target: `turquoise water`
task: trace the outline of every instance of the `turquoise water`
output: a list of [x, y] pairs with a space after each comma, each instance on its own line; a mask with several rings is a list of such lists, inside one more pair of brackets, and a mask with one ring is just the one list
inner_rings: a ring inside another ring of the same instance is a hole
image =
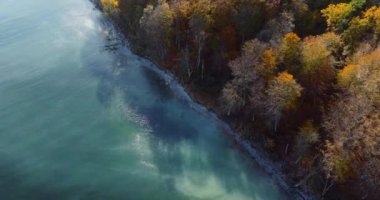
[[213, 119], [195, 110], [185, 101], [163, 80], [149, 68], [149, 62], [135, 55], [122, 45], [116, 33], [99, 12], [86, 0], [59, 0], [55, 1], [41, 0], [0, 0], [0, 199], [100, 199], [104, 200], [119, 199], [253, 199], [286, 199], [285, 195], [271, 179], [248, 157], [238, 151], [231, 140], [226, 136]]

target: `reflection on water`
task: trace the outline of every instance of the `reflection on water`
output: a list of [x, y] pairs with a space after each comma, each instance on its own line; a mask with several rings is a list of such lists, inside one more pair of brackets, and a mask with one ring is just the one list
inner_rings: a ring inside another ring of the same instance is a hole
[[151, 71], [149, 62], [131, 53], [129, 49], [124, 47], [119, 35], [87, 0], [65, 0], [59, 1], [37, 0], [33, 1], [23, 0], [17, 1], [3, 0], [0, 9], [0, 169], [0, 199], [285, 199], [285, 195], [268, 176], [263, 173], [250, 159], [240, 154], [212, 120], [194, 110], [173, 91], [155, 72]]

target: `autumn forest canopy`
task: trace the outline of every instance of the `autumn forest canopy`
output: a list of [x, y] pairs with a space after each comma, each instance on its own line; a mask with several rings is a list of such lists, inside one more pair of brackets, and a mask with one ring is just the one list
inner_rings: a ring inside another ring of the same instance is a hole
[[348, 197], [353, 199], [364, 198], [375, 199], [380, 196], [380, 7], [379, 0], [119, 0], [101, 0], [104, 12], [118, 22], [127, 34], [131, 44], [137, 52], [148, 56], [157, 63], [171, 71], [207, 104], [227, 119], [247, 139], [261, 144], [274, 160], [280, 160], [284, 162], [283, 170], [290, 174], [290, 181], [297, 187], [304, 187], [318, 196], [324, 196], [334, 199], [339, 199], [339, 193], [330, 191], [345, 191]]

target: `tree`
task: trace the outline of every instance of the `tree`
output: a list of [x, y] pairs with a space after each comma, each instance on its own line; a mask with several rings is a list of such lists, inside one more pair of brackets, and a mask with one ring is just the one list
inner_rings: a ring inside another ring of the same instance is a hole
[[114, 15], [119, 12], [118, 11], [119, 0], [101, 0], [100, 2], [102, 6], [103, 11], [108, 15]]
[[338, 83], [341, 87], [349, 90], [352, 94], [369, 99], [372, 103], [376, 105], [380, 105], [380, 49], [377, 49], [369, 54], [365, 54], [361, 56], [351, 63], [341, 70], [338, 75]]
[[354, 17], [350, 22], [348, 28], [343, 32], [342, 37], [345, 44], [346, 45], [343, 54], [347, 55], [353, 52], [353, 50], [357, 47], [360, 42], [365, 36], [366, 33], [369, 29], [369, 23], [367, 19], [366, 18]]
[[292, 32], [295, 26], [294, 23], [294, 16], [292, 13], [288, 12], [282, 12], [281, 14], [274, 18], [267, 21], [267, 22], [258, 34], [257, 37], [258, 38], [263, 41], [268, 42], [273, 46], [276, 47], [280, 45], [283, 39], [283, 36], [288, 33]]
[[302, 43], [301, 60], [302, 67], [300, 72], [303, 74], [308, 74], [312, 73], [322, 66], [328, 65], [326, 66], [332, 67], [333, 58], [331, 56], [331, 51], [328, 50], [327, 46], [324, 42], [322, 38], [323, 37], [318, 36], [314, 37], [312, 36], [304, 39]]
[[353, 51], [358, 45], [362, 40], [368, 38], [368, 36], [372, 36], [372, 40], [375, 47], [380, 38], [380, 8], [375, 6], [374, 6], [364, 12], [362, 16], [357, 16], [352, 19], [349, 24], [348, 29], [344, 31], [343, 36], [344, 41], [346, 45], [346, 50], [345, 54], [347, 55], [353, 52]]
[[300, 44], [301, 40], [298, 36], [297, 34], [290, 32], [292, 33], [287, 33], [283, 38], [282, 42], [279, 48], [279, 57], [280, 61], [284, 64], [289, 71], [294, 73], [298, 69], [296, 69], [299, 64], [300, 50]]
[[236, 14], [234, 17], [234, 23], [240, 35], [241, 41], [245, 41], [245, 40], [253, 38], [257, 32], [261, 29], [265, 22], [265, 18], [264, 13], [265, 9], [265, 5], [263, 1], [262, 2], [255, 0], [241, 0], [236, 6], [236, 10], [237, 10]]
[[329, 29], [333, 31], [340, 32], [344, 30], [349, 21], [349, 18], [354, 10], [354, 8], [352, 4], [346, 3], [341, 3], [337, 4], [331, 4], [326, 8], [322, 10], [321, 9], [322, 14], [326, 19], [327, 24]]
[[263, 53], [267, 48], [267, 44], [255, 39], [256, 40], [251, 40], [246, 42], [243, 47], [243, 51], [242, 56], [230, 62], [229, 66], [232, 72], [234, 79], [232, 80], [234, 84], [238, 86], [240, 93], [247, 97], [253, 83], [258, 83], [260, 78], [258, 71], [258, 66], [260, 63], [261, 57]]
[[119, 0], [119, 6], [120, 12], [122, 19], [128, 27], [131, 32], [132, 33], [136, 34], [138, 32], [140, 23], [139, 24], [141, 16], [142, 18], [144, 8], [146, 7], [149, 0]]
[[[264, 86], [263, 81], [259, 73], [258, 68], [261, 61], [261, 57], [263, 52], [267, 49], [268, 45], [256, 39], [254, 40], [246, 41], [242, 49], [242, 55], [229, 63], [233, 78], [230, 82], [226, 84], [225, 89], [223, 89], [223, 93], [228, 94], [237, 94], [242, 101], [236, 101], [239, 102], [243, 102], [243, 106], [245, 105], [251, 93], [258, 97], [259, 94], [263, 92], [262, 89]], [[236, 109], [228, 109], [227, 111], [231, 110], [231, 111], [236, 111]], [[222, 97], [222, 99], [228, 100], [229, 98]], [[231, 92], [232, 87], [236, 92]], [[237, 97], [232, 99], [238, 99]], [[256, 102], [258, 104], [262, 102]], [[241, 105], [240, 103], [236, 105]]]
[[326, 19], [327, 24], [330, 31], [341, 32], [346, 29], [348, 23], [353, 14], [358, 12], [363, 8], [366, 3], [367, 0], [351, 0], [351, 2], [347, 3], [330, 4], [328, 7], [322, 10], [321, 11], [322, 14]]
[[364, 14], [364, 18], [368, 21], [369, 25], [371, 28], [373, 32], [373, 37], [374, 41], [378, 42], [380, 38], [380, 7], [376, 7], [374, 6], [367, 10]]
[[338, 143], [335, 144], [328, 141], [325, 146], [326, 150], [322, 151], [323, 157], [323, 168], [326, 174], [327, 178], [328, 179], [332, 178], [335, 181], [344, 181], [348, 179], [348, 178], [352, 176], [352, 172], [353, 170], [351, 165], [351, 159], [348, 153], [344, 151], [343, 150], [342, 144]]
[[220, 30], [226, 27], [233, 25], [233, 18], [237, 13], [236, 7], [237, 3], [237, 0], [216, 0], [214, 1], [215, 7], [212, 18], [214, 19], [213, 27], [219, 30]]
[[370, 187], [375, 188], [379, 188], [380, 184], [380, 147], [379, 149], [380, 143], [380, 111], [377, 109], [371, 112], [363, 121], [363, 124], [359, 125], [358, 131], [363, 132], [363, 136], [364, 152], [363, 158], [365, 159], [364, 171], [357, 170], [362, 173], [363, 181], [367, 183]]
[[335, 59], [340, 56], [342, 48], [343, 48], [343, 42], [341, 36], [336, 34], [336, 33], [331, 32], [327, 32], [321, 35], [320, 34], [321, 40], [322, 40], [324, 44], [334, 57]]
[[159, 4], [155, 8], [151, 5], [148, 5], [144, 10], [144, 14], [140, 20], [140, 24], [143, 30], [146, 35], [146, 39], [148, 40], [148, 46], [153, 50], [155, 50], [151, 52], [154, 56], [157, 51], [160, 59], [163, 60], [166, 54], [167, 49], [170, 45], [170, 36], [172, 32], [173, 17], [173, 13], [170, 8], [168, 3], [164, 0], [159, 2]]
[[215, 48], [215, 51], [221, 51], [221, 53], [225, 59], [225, 60], [229, 60], [232, 58], [236, 58], [239, 53], [240, 48], [238, 39], [238, 35], [236, 29], [232, 26], [228, 26], [226, 27], [225, 27], [220, 31], [218, 39], [219, 39], [219, 46]]
[[183, 73], [186, 74], [187, 78], [190, 79], [193, 73], [193, 69], [191, 65], [190, 58], [190, 53], [189, 48], [187, 45], [181, 52], [181, 66], [183, 70]]
[[327, 24], [330, 31], [341, 32], [345, 31], [349, 23], [352, 16], [363, 8], [366, 2], [366, 0], [353, 0], [349, 3], [345, 3], [331, 4], [326, 8], [322, 10], [321, 11], [322, 14], [326, 19]]
[[302, 124], [302, 125], [299, 129], [296, 140], [296, 148], [299, 154], [300, 154], [300, 158], [304, 155], [311, 146], [319, 141], [319, 135], [318, 130], [311, 120], [309, 120]]
[[262, 61], [258, 69], [260, 74], [265, 80], [269, 80], [273, 78], [275, 74], [276, 70], [277, 60], [276, 62], [276, 57], [275, 53], [273, 49], [269, 49], [265, 51], [264, 51], [262, 55]]
[[340, 88], [350, 87], [352, 82], [356, 81], [355, 79], [357, 72], [358, 74], [359, 68], [361, 66], [354, 64], [350, 64], [346, 66], [338, 73], [338, 86], [342, 87]]
[[[206, 41], [207, 33], [213, 22], [213, 18], [212, 17], [215, 6], [214, 5], [210, 0], [195, 0], [190, 3], [191, 8], [190, 21], [190, 28], [193, 34], [194, 39], [196, 48], [197, 48], [197, 56], [196, 67], [198, 70], [201, 66], [202, 62], [202, 57], [201, 57], [204, 46]], [[202, 66], [202, 75], [204, 70], [203, 65]]]
[[380, 186], [380, 175], [379, 171], [380, 163], [379, 157], [380, 153], [380, 111], [367, 99], [359, 96], [351, 95], [338, 98], [337, 102], [331, 105], [327, 113], [323, 118], [323, 126], [330, 136], [331, 140], [327, 141], [325, 149], [323, 152], [323, 162], [325, 171], [328, 177], [336, 181], [344, 181], [353, 176], [361, 179], [369, 185], [375, 187]]
[[281, 118], [283, 111], [292, 109], [296, 107], [297, 100], [301, 95], [302, 88], [294, 79], [292, 75], [287, 72], [281, 72], [274, 80], [270, 81], [269, 86], [266, 92], [267, 96], [267, 101], [266, 106], [267, 112], [270, 118], [274, 123], [274, 130], [276, 133], [278, 123]]
[[301, 68], [298, 74], [302, 84], [306, 89], [306, 94], [314, 99], [323, 95], [325, 95], [325, 91], [333, 86], [336, 75], [336, 71], [334, 67], [335, 60], [331, 53], [338, 51], [340, 44], [340, 37], [333, 33], [328, 33], [318, 36], [313, 36], [305, 38], [302, 43], [301, 58]]
[[325, 151], [323, 152], [324, 156], [324, 164], [326, 173], [338, 181], [346, 179], [352, 172], [351, 166], [349, 166], [352, 161], [352, 155], [344, 147], [351, 144], [352, 140], [356, 140], [357, 134], [362, 134], [355, 131], [356, 126], [361, 123], [362, 119], [371, 111], [371, 107], [367, 100], [362, 98], [356, 98], [352, 96], [341, 97], [337, 102], [330, 106], [329, 112], [324, 117], [323, 126], [329, 133], [332, 138], [332, 141], [327, 142]]
[[351, 0], [351, 1], [350, 3], [355, 11], [360, 10], [363, 8], [366, 3], [367, 0]]
[[182, 42], [186, 42], [187, 36], [188, 23], [190, 15], [190, 3], [186, 0], [173, 0], [171, 4], [171, 8], [173, 12], [174, 16], [175, 32], [175, 41], [178, 49], [181, 49], [181, 44]]
[[325, 20], [322, 16], [320, 9], [316, 9], [312, 7], [312, 2], [308, 0], [291, 0], [290, 6], [292, 11], [294, 12], [295, 18], [295, 32], [302, 36], [313, 35], [319, 34], [323, 32], [325, 28]]
[[[210, 40], [211, 45], [209, 47], [212, 52], [212, 61], [214, 66], [217, 66], [219, 75], [221, 71], [222, 72], [224, 64], [230, 60], [236, 58], [239, 54], [240, 48], [240, 44], [239, 35], [235, 26], [233, 19], [237, 12], [235, 8], [236, 6], [237, 0], [214, 0], [215, 7], [212, 18], [213, 18], [212, 31], [212, 37]], [[226, 70], [223, 71], [228, 73]]]
[[274, 14], [278, 13], [281, 3], [281, 0], [266, 0], [265, 3], [266, 12], [271, 16], [276, 15]]
[[221, 97], [220, 98], [220, 102], [222, 106], [221, 106], [223, 110], [228, 116], [232, 113], [234, 113], [238, 111], [245, 105], [245, 101], [238, 92], [233, 84], [229, 83], [228, 82], [224, 88], [223, 88]]
[[330, 106], [330, 108], [323, 118], [323, 127], [329, 134], [330, 140], [326, 143], [326, 147], [323, 152], [324, 160], [324, 167], [327, 175], [338, 181], [344, 181], [350, 177], [356, 177], [372, 189], [380, 186], [380, 112], [379, 108], [380, 98], [380, 50], [378, 49], [368, 53], [366, 50], [361, 50], [353, 56], [352, 61], [338, 73], [338, 85], [345, 90], [347, 95], [340, 98]]

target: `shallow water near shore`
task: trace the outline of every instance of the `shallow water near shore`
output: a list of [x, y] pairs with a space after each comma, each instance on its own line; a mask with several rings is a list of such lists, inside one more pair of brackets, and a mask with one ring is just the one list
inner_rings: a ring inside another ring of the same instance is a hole
[[0, 7], [0, 199], [190, 199], [245, 199], [264, 200], [287, 199], [286, 195], [268, 175], [254, 162], [235, 147], [234, 143], [223, 131], [214, 120], [198, 111], [153, 70], [151, 65], [148, 61], [133, 54], [123, 43], [112, 27], [88, 0], [62, 0], [58, 1], [38, 0], [1, 0]]

